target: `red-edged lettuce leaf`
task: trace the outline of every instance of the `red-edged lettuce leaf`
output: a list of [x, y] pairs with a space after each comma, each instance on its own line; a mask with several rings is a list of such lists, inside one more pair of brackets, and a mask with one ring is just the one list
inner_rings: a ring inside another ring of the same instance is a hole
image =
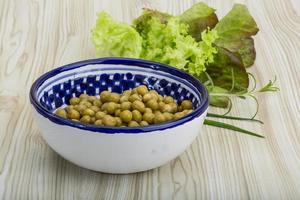
[[239, 54], [242, 60], [244, 66], [248, 67], [253, 64], [255, 59], [255, 55], [254, 42], [251, 36], [255, 35], [258, 31], [257, 25], [255, 21], [248, 11], [247, 7], [241, 4], [235, 4], [231, 11], [218, 22], [214, 29], [217, 30], [219, 38], [214, 43], [219, 47], [224, 48], [234, 53]]
[[217, 14], [216, 16], [215, 11], [216, 10], [210, 7], [206, 4], [202, 2], [195, 4], [194, 5], [179, 16], [180, 20], [185, 23], [189, 25], [189, 34], [197, 40], [197, 41], [201, 40], [201, 33], [209, 27], [209, 28], [213, 29], [218, 22]]
[[[243, 91], [247, 90], [249, 84], [249, 80], [248, 75], [245, 68], [239, 55], [231, 52], [223, 48], [219, 47], [218, 52], [214, 57], [214, 62], [210, 64], [206, 67], [206, 72], [210, 77], [214, 84], [214, 86], [208, 86], [207, 88], [210, 94], [215, 93], [234, 93]], [[210, 105], [224, 108], [228, 107], [229, 103], [229, 98], [222, 96], [214, 96], [210, 95]], [[206, 82], [208, 79], [206, 75], [202, 74], [199, 78], [202, 82]]]
[[241, 47], [238, 51], [239, 56], [240, 55], [244, 65], [246, 66], [244, 67], [249, 67], [253, 65], [256, 57], [256, 53], [254, 45], [254, 41], [252, 37], [250, 37], [242, 39], [243, 44], [242, 49]]
[[143, 11], [143, 13], [137, 18], [133, 21], [133, 24], [136, 30], [140, 33], [145, 32], [149, 32], [149, 30], [145, 30], [145, 28], [149, 27], [147, 22], [153, 18], [157, 18], [159, 19], [161, 23], [165, 24], [167, 23], [169, 18], [173, 16], [172, 15], [155, 10], [150, 9], [146, 8], [144, 8]]
[[[247, 90], [247, 89], [249, 85], [249, 80], [248, 75], [241, 60], [241, 59], [238, 54], [235, 54], [223, 48], [218, 47], [218, 52], [214, 57], [214, 62], [208, 65], [206, 69], [206, 71], [212, 79], [214, 83], [215, 86], [218, 86], [232, 92], [238, 92]], [[234, 87], [233, 85], [234, 82]]]

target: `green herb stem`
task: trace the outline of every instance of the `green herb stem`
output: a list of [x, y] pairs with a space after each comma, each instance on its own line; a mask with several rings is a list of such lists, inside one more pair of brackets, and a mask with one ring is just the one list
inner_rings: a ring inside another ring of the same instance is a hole
[[235, 120], [248, 121], [257, 122], [262, 124], [264, 123], [260, 120], [249, 118], [238, 117], [225, 115], [221, 115], [213, 113], [207, 113], [207, 117], [218, 118], [230, 119]]
[[204, 124], [207, 125], [211, 126], [218, 127], [226, 129], [235, 131], [247, 134], [252, 136], [261, 137], [259, 138], [263, 138], [265, 137], [261, 135], [244, 129], [238, 127], [225, 123], [211, 120], [205, 119]]

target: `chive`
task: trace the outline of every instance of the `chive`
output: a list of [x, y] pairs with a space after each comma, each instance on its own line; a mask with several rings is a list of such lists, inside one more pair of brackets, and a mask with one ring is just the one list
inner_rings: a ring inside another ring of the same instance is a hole
[[211, 120], [205, 119], [204, 124], [206, 125], [218, 127], [231, 130], [243, 133], [254, 136], [262, 138], [264, 138], [264, 136], [258, 134], [241, 128], [225, 123]]
[[213, 113], [207, 113], [207, 117], [217, 118], [232, 119], [234, 120], [249, 121], [257, 122], [263, 124], [263, 122], [259, 120], [250, 118], [237, 117], [233, 116], [221, 115]]

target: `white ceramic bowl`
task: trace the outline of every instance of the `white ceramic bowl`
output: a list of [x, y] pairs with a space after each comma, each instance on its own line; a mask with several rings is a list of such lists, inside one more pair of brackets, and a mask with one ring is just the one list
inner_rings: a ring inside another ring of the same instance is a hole
[[[35, 119], [46, 142], [60, 155], [71, 162], [88, 169], [109, 173], [132, 173], [151, 169], [162, 165], [177, 157], [189, 146], [200, 132], [208, 107], [208, 94], [204, 86], [197, 80], [188, 74], [172, 67], [158, 63], [136, 59], [118, 58], [102, 58], [83, 61], [57, 68], [43, 75], [35, 81], [31, 88], [30, 99], [34, 109]], [[195, 111], [178, 120], [144, 127], [103, 127], [91, 125], [85, 125], [57, 117], [52, 113], [55, 109], [65, 104], [71, 97], [86, 93], [90, 95], [95, 95], [104, 90], [108, 90], [120, 93], [124, 90], [135, 87], [141, 84], [146, 84], [150, 89], [154, 89], [163, 95], [171, 95], [179, 102], [184, 99], [192, 100]]]

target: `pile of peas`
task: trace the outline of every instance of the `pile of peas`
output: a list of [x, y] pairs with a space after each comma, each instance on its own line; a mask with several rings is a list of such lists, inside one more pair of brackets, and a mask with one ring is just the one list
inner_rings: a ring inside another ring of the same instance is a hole
[[154, 90], [149, 90], [145, 85], [141, 85], [131, 90], [125, 90], [122, 94], [106, 91], [100, 92], [100, 99], [95, 96], [90, 96], [86, 94], [82, 94], [78, 97], [71, 98], [69, 102], [70, 105], [64, 108], [58, 108], [55, 112], [55, 114], [61, 117], [86, 124], [90, 124], [102, 126], [135, 127], [140, 126], [145, 126], [153, 124], [157, 124], [172, 120], [178, 119], [192, 112], [193, 108], [192, 102], [189, 100], [183, 100], [179, 106], [171, 96], [164, 96], [160, 95]]

